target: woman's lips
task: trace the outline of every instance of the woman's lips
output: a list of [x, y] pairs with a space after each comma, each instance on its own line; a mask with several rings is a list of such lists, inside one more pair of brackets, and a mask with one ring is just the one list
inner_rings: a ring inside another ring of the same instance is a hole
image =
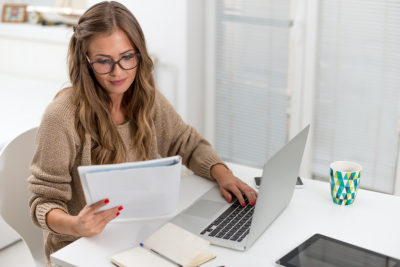
[[119, 80], [109, 81], [114, 85], [120, 85], [125, 82], [126, 78], [124, 79]]

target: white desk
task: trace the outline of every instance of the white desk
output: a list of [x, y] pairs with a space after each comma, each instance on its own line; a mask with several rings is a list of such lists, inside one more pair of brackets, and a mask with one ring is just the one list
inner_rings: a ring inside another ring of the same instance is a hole
[[[400, 197], [397, 197], [360, 189], [353, 205], [349, 206], [339, 206], [333, 203], [330, 194], [330, 187], [328, 183], [304, 179], [304, 188], [296, 189], [292, 200], [288, 207], [264, 233], [248, 251], [241, 252], [214, 246], [209, 247], [217, 256], [217, 258], [201, 266], [274, 266], [274, 262], [316, 232], [400, 259]], [[115, 253], [135, 246], [164, 222], [165, 218], [149, 221], [114, 222], [108, 225], [102, 234], [89, 238], [81, 238], [68, 246], [51, 255], [52, 262], [61, 266], [104, 266], [111, 267], [110, 258]], [[180, 201], [180, 209], [185, 208], [211, 187], [213, 183], [201, 178], [193, 176], [182, 177]], [[253, 185], [252, 177], [262, 174], [261, 170], [230, 164], [235, 174]]]

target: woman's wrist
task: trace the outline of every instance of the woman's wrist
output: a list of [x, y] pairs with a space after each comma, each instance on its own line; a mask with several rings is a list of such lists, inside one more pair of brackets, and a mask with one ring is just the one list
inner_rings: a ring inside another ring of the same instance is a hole
[[227, 168], [224, 164], [218, 163], [214, 165], [213, 165], [210, 170], [211, 177], [215, 179], [218, 183], [219, 181], [219, 180], [225, 177], [233, 175], [232, 171]]
[[81, 236], [76, 229], [77, 229], [77, 225], [78, 219], [77, 221], [77, 216], [68, 215], [68, 216], [67, 220], [69, 221], [67, 225], [68, 225], [69, 231], [68, 231], [70, 235], [77, 237], [79, 237]]
[[57, 233], [62, 234], [72, 235], [78, 237], [79, 235], [76, 231], [76, 217], [68, 214], [63, 211], [64, 210], [58, 209], [54, 209], [49, 212], [48, 213], [46, 217], [46, 221], [49, 228], [53, 231]]

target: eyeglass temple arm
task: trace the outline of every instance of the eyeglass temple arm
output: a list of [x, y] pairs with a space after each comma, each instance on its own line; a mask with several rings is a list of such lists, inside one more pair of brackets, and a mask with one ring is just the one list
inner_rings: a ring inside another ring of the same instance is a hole
[[89, 64], [93, 64], [92, 63], [87, 55], [86, 54], [86, 58]]

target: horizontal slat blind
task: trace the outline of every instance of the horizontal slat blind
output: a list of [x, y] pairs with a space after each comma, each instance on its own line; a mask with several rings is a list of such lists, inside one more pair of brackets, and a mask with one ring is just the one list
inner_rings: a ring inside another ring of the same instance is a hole
[[336, 160], [349, 160], [359, 162], [363, 167], [361, 186], [379, 191], [391, 193], [393, 189], [398, 145], [399, 98], [400, 86], [400, 1], [360, 0], [322, 0], [320, 3], [318, 44], [319, 48], [318, 54], [316, 87], [313, 162], [313, 175], [327, 180], [329, 176], [329, 164]]
[[269, 156], [275, 152], [286, 142], [287, 122], [286, 111], [289, 99], [287, 92], [289, 25], [289, 0], [257, 0], [245, 1], [221, 0], [216, 2], [216, 119], [215, 132], [216, 148], [219, 154], [226, 160], [261, 167]]

